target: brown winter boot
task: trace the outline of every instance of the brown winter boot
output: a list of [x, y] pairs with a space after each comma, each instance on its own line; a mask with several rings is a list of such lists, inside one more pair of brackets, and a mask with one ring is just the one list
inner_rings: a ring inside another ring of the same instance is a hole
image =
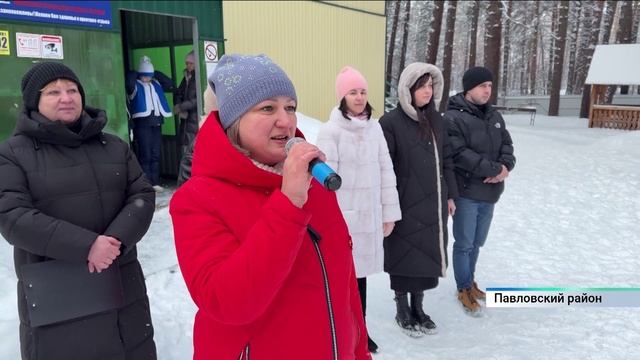
[[479, 312], [481, 307], [471, 293], [471, 289], [464, 289], [458, 291], [458, 299], [461, 303], [466, 311], [470, 313], [475, 313]]
[[475, 281], [474, 281], [470, 290], [471, 294], [475, 300], [486, 300], [486, 293], [480, 289]]

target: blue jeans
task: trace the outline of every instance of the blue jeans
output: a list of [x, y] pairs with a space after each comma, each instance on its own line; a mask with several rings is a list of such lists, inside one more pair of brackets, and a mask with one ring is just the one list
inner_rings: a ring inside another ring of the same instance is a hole
[[461, 197], [455, 200], [456, 210], [453, 219], [453, 233], [455, 241], [453, 247], [453, 262], [454, 274], [458, 290], [467, 289], [471, 288], [474, 278], [475, 270], [480, 248], [484, 245], [488, 234], [493, 214], [494, 204]]
[[160, 185], [160, 159], [162, 135], [160, 125], [154, 126], [136, 125], [133, 129], [134, 137], [138, 146], [138, 159], [142, 169], [151, 185]]

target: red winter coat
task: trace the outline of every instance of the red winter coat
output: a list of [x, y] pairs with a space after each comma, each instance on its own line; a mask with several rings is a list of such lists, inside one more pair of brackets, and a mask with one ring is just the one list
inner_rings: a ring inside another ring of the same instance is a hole
[[[194, 359], [236, 360], [240, 358], [253, 360], [270, 359], [370, 359], [352, 258], [350, 236], [334, 195], [314, 180], [303, 210], [294, 206], [280, 190], [282, 177], [259, 168], [232, 146], [220, 126], [217, 113], [212, 113], [199, 133], [194, 153], [192, 178], [178, 189], [171, 201], [170, 210], [173, 222], [178, 260], [184, 279], [198, 310], [194, 326]], [[322, 238], [316, 242], [310, 236], [314, 231]]]

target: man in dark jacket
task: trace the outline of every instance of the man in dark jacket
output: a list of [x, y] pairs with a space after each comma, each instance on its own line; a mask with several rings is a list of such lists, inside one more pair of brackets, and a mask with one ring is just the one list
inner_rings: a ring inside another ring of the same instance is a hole
[[[177, 185], [180, 186], [191, 177], [191, 172], [193, 153], [196, 139], [195, 136], [190, 142], [183, 154], [180, 163], [177, 181]], [[205, 117], [212, 111], [218, 110], [217, 100], [210, 84], [209, 83], [203, 94], [203, 105]], [[204, 120], [198, 123], [198, 130], [201, 125]]]
[[[148, 229], [154, 212], [155, 193], [145, 177], [127, 143], [113, 135], [102, 133], [108, 119], [104, 111], [86, 106], [83, 87], [73, 71], [61, 63], [45, 62], [34, 65], [22, 79], [23, 110], [19, 116], [14, 134], [0, 145], [0, 233], [14, 248], [14, 262], [18, 283], [18, 301], [22, 359], [94, 359], [156, 359], [149, 305], [143, 273], [137, 258], [136, 246]], [[65, 299], [59, 303], [51, 303], [50, 298]], [[72, 289], [61, 295], [59, 288]], [[41, 294], [47, 286], [55, 290]]]
[[483, 67], [473, 67], [465, 72], [463, 79], [463, 91], [450, 99], [445, 117], [449, 119], [449, 133], [454, 155], [455, 170], [459, 196], [455, 201], [456, 211], [453, 217], [453, 234], [455, 239], [453, 249], [453, 268], [458, 291], [458, 298], [465, 310], [473, 314], [479, 314], [481, 307], [477, 300], [485, 300], [485, 294], [478, 286], [475, 280], [475, 270], [480, 248], [486, 241], [495, 205], [504, 189], [504, 182], [515, 165], [512, 140], [502, 117], [489, 103], [493, 80], [491, 72]]
[[176, 92], [174, 100], [175, 105], [173, 111], [180, 118], [179, 133], [183, 155], [187, 150], [189, 144], [193, 142], [198, 131], [199, 127], [197, 103], [197, 96], [195, 66], [195, 56], [192, 50], [185, 58], [185, 65], [184, 76]]

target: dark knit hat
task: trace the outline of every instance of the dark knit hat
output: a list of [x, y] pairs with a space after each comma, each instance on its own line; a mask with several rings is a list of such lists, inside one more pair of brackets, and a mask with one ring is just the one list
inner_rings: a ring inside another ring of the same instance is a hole
[[38, 110], [38, 107], [41, 91], [47, 84], [58, 79], [66, 79], [76, 83], [82, 98], [82, 106], [84, 109], [85, 103], [85, 94], [82, 86], [77, 76], [70, 68], [59, 62], [42, 62], [35, 65], [23, 76], [21, 86], [23, 101], [25, 108], [30, 111]]
[[464, 74], [463, 77], [463, 90], [465, 93], [470, 90], [483, 83], [489, 81], [493, 81], [493, 77], [491, 71], [484, 67], [479, 66], [468, 69]]
[[228, 128], [255, 105], [267, 99], [278, 96], [287, 96], [297, 101], [295, 89], [291, 81], [283, 70], [266, 55], [253, 56], [249, 55], [225, 54], [222, 58], [209, 78], [209, 82], [212, 86], [218, 100], [220, 120], [224, 129]]

